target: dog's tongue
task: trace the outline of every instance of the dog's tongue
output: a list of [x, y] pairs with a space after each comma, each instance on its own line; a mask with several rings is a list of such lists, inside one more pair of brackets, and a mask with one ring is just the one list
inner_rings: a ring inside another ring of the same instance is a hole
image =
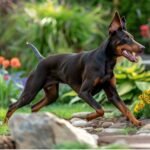
[[124, 50], [123, 49], [122, 54], [130, 60], [134, 62], [137, 62], [138, 58], [137, 59], [136, 55], [132, 55], [132, 53], [128, 52], [130, 51]]

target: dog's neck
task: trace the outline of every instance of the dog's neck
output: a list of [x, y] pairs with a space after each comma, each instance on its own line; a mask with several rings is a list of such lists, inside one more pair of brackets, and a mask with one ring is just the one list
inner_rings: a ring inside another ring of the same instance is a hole
[[99, 48], [97, 48], [96, 52], [98, 57], [102, 57], [106, 59], [106, 60], [115, 61], [116, 61], [117, 57], [114, 53], [114, 50], [112, 46], [111, 45], [109, 38], [106, 40], [106, 41], [101, 44]]

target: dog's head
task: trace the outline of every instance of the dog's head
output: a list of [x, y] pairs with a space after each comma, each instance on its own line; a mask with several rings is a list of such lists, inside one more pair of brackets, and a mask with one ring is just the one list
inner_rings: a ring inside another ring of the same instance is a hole
[[134, 37], [128, 32], [127, 33], [126, 26], [126, 22], [124, 17], [120, 18], [120, 16], [118, 12], [116, 12], [109, 27], [110, 43], [113, 50], [113, 53], [117, 56], [123, 56], [129, 60], [133, 62], [137, 62], [138, 61], [138, 57], [143, 51], [145, 47], [139, 43], [135, 41]]

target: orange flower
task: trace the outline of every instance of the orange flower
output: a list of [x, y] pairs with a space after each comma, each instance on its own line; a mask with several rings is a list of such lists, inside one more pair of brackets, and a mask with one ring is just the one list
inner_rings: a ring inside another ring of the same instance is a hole
[[0, 56], [0, 66], [5, 59], [3, 56]]
[[9, 67], [10, 63], [9, 60], [4, 60], [2, 63], [3, 67], [5, 68]]
[[17, 68], [21, 67], [21, 64], [19, 59], [15, 57], [11, 59], [10, 64], [12, 68]]

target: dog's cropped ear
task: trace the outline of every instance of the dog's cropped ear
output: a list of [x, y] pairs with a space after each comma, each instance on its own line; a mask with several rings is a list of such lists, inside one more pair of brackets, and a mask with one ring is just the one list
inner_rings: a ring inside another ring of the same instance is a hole
[[109, 27], [109, 32], [110, 34], [114, 32], [115, 31], [116, 31], [120, 28], [122, 28], [122, 22], [120, 18], [120, 16], [118, 12], [115, 12], [115, 14]]
[[124, 16], [121, 18], [122, 23], [122, 27], [125, 31], [126, 29], [126, 20]]

